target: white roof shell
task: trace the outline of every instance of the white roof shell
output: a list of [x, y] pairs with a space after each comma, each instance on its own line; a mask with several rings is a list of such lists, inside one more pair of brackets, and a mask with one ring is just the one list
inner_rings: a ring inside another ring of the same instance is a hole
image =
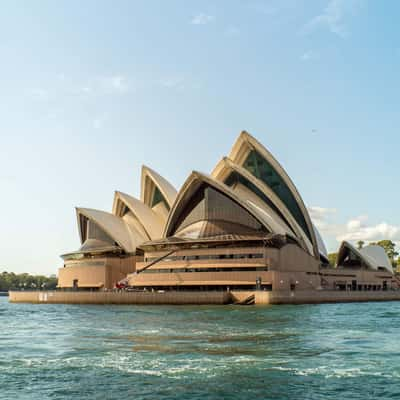
[[142, 166], [141, 181], [141, 201], [151, 207], [150, 201], [151, 201], [150, 196], [152, 192], [153, 186], [156, 186], [164, 197], [171, 209], [177, 195], [177, 190], [164, 178], [156, 172], [150, 168], [144, 165]]
[[201, 183], [205, 183], [210, 186], [218, 190], [245, 209], [259, 221], [262, 225], [266, 227], [268, 231], [272, 233], [287, 234], [294, 238], [293, 234], [270, 215], [252, 202], [244, 199], [239, 196], [226, 185], [216, 180], [210, 176], [196, 171], [193, 171], [184, 184], [179, 192], [175, 203], [170, 213], [164, 232], [164, 238], [174, 234], [173, 229], [174, 224], [184, 206], [189, 202], [191, 198], [196, 192]]
[[304, 218], [308, 230], [310, 234], [310, 238], [312, 243], [314, 256], [319, 258], [319, 253], [317, 241], [309, 214], [297, 189], [284, 169], [268, 150], [251, 135], [247, 131], [242, 131], [232, 148], [229, 157], [233, 162], [241, 166], [242, 166], [249, 152], [254, 149], [272, 166], [275, 171], [285, 183], [289, 190], [292, 194]]
[[370, 259], [373, 264], [374, 269], [378, 269], [379, 267], [384, 268], [393, 274], [393, 268], [391, 263], [385, 251], [381, 246], [377, 245], [368, 245], [360, 249], [360, 253], [365, 257]]
[[[303, 248], [311, 254], [313, 253], [313, 245], [293, 216], [281, 200], [272, 190], [272, 189], [263, 182], [254, 176], [244, 168], [234, 163], [229, 157], [224, 157], [215, 167], [212, 173], [212, 177], [219, 181], [223, 182], [228, 177], [231, 172], [235, 172], [243, 177], [250, 182], [269, 199], [272, 204], [278, 209], [285, 219], [287, 223], [273, 211], [267, 203], [255, 193], [251, 196], [249, 196], [250, 189], [248, 187], [246, 192], [235, 187], [233, 190], [237, 195], [245, 200], [250, 200], [268, 213], [275, 219], [280, 219], [279, 223], [284, 225], [286, 229], [290, 232], [292, 236], [296, 236]], [[254, 197], [260, 200], [255, 202]]]
[[128, 253], [132, 253], [135, 252], [137, 246], [146, 240], [139, 232], [130, 226], [120, 218], [110, 213], [99, 210], [84, 208], [77, 208], [76, 210], [80, 235], [81, 235], [81, 244], [86, 240], [82, 237], [81, 220], [80, 216], [83, 216], [90, 220], [92, 220], [97, 224], [124, 250]]
[[125, 205], [130, 210], [141, 226], [149, 240], [161, 238], [164, 225], [163, 221], [158, 214], [157, 214], [146, 204], [130, 195], [116, 191], [114, 197], [113, 214], [119, 217], [122, 217], [123, 207], [120, 205]]
[[366, 246], [361, 249], [357, 249], [354, 245], [346, 241], [343, 241], [340, 247], [338, 252], [337, 261], [339, 265], [343, 256], [344, 251], [348, 248], [355, 254], [367, 265], [369, 269], [374, 270], [379, 270], [379, 268], [383, 268], [389, 272], [393, 274], [393, 269], [389, 259], [386, 254], [385, 250], [381, 246], [375, 245], [370, 245]]

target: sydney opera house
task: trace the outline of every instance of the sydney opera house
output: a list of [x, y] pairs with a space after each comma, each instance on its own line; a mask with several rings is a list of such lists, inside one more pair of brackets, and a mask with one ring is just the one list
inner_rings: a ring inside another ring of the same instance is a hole
[[397, 287], [390, 262], [382, 247], [370, 245], [358, 250], [346, 241], [339, 248], [337, 265], [330, 265], [324, 243], [309, 214], [300, 194], [286, 172], [269, 151], [247, 132], [241, 132], [228, 156], [221, 159], [209, 175], [193, 171], [178, 191], [164, 178], [148, 167], [142, 167], [140, 199], [116, 191], [111, 213], [87, 208], [76, 208], [81, 246], [78, 250], [62, 256], [65, 266], [59, 270], [59, 288], [65, 290], [84, 290], [99, 291], [120, 288], [132, 291], [193, 291], [262, 291], [282, 293], [328, 291], [385, 291]]

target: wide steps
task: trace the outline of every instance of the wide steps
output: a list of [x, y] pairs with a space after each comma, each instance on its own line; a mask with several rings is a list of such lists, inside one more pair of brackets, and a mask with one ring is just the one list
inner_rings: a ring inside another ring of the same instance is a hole
[[252, 294], [250, 295], [244, 299], [240, 301], [235, 302], [234, 304], [237, 305], [251, 305], [255, 304], [255, 294]]

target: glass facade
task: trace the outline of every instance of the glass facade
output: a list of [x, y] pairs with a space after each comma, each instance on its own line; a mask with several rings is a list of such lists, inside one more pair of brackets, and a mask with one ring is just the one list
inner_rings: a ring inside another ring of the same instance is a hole
[[294, 196], [287, 185], [271, 164], [255, 150], [251, 150], [243, 165], [243, 167], [247, 170], [254, 176], [264, 182], [268, 186], [269, 186], [285, 205], [311, 241], [312, 241], [312, 238], [303, 214]]
[[287, 225], [288, 227], [292, 228], [289, 222], [282, 213], [268, 197], [252, 183], [242, 175], [241, 175], [235, 171], [233, 171], [224, 182], [226, 185], [231, 187], [237, 184], [241, 184], [254, 193], [268, 205], [272, 210], [276, 212]]
[[185, 208], [180, 214], [173, 231], [174, 236], [186, 238], [207, 238], [230, 234], [251, 235], [263, 234], [267, 232], [264, 226], [252, 215], [240, 205], [228, 197], [223, 193], [205, 184], [203, 184], [192, 197]]
[[93, 221], [89, 220], [87, 226], [87, 239], [96, 239], [108, 243], [112, 245], [115, 243], [113, 239], [97, 224]]
[[[162, 262], [171, 261], [182, 261], [186, 260], [190, 261], [197, 260], [205, 260], [228, 259], [259, 259], [264, 257], [263, 253], [240, 253], [238, 254], [213, 254], [199, 255], [177, 256], [170, 256], [163, 259]], [[160, 257], [146, 257], [144, 261], [147, 262], [151, 262], [156, 260]]]
[[[251, 291], [255, 290], [272, 291], [272, 284], [268, 283], [264, 284], [262, 283], [258, 288], [257, 285], [242, 284], [230, 285], [212, 285], [208, 284], [202, 285], [179, 285], [171, 286], [167, 284], [163, 286], [135, 286], [134, 291], [148, 291], [150, 287], [151, 290], [164, 292], [165, 291], [175, 291], [182, 292], [189, 291], [189, 292], [200, 291]], [[249, 302], [244, 304], [250, 304]]]
[[168, 211], [170, 210], [170, 207], [168, 203], [156, 185], [155, 187], [152, 200], [151, 203], [151, 207], [153, 207], [160, 203], [161, 202], [163, 202]]
[[256, 272], [254, 271], [263, 272], [268, 271], [268, 267], [264, 266], [265, 267], [237, 267], [217, 268], [213, 267], [201, 268], [160, 268], [156, 269], [150, 268], [141, 273], [182, 273], [205, 272]]

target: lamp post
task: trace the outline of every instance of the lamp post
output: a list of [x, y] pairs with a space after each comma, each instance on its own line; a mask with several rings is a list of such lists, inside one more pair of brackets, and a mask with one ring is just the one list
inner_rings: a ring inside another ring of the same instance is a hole
[[261, 277], [257, 277], [256, 280], [256, 289], [257, 291], [261, 290], [262, 279]]

